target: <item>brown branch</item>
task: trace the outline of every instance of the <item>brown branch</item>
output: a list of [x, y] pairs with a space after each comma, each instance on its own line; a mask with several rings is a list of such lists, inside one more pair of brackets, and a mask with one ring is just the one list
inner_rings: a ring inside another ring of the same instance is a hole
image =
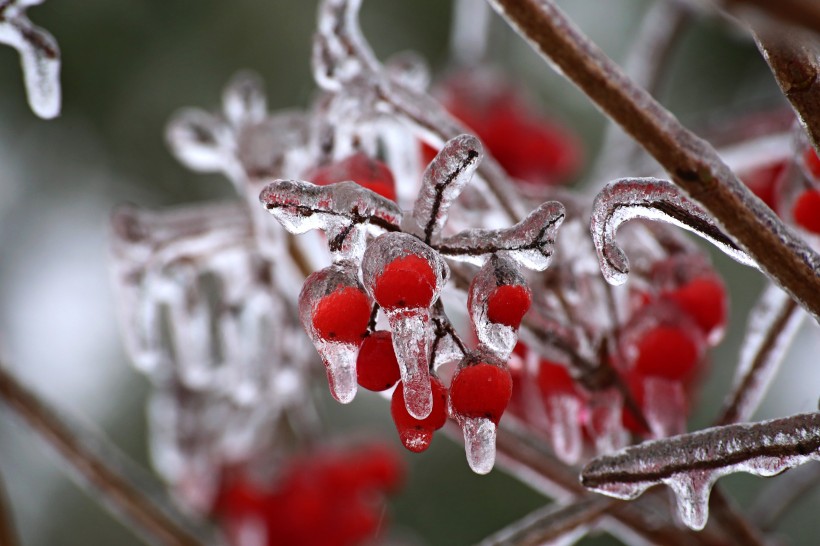
[[741, 7], [748, 6], [753, 7], [760, 11], [781, 22], [809, 29], [820, 33], [820, 5], [814, 0], [724, 0], [726, 10], [735, 11]]
[[80, 436], [58, 417], [56, 412], [50, 409], [25, 387], [0, 363], [0, 400], [45, 441], [49, 444], [76, 473], [95, 488], [106, 501], [105, 505], [111, 508], [115, 516], [121, 518], [154, 543], [170, 546], [197, 546], [205, 543], [172, 517], [144, 494], [131, 480], [96, 453], [92, 443], [101, 444], [101, 438], [95, 438], [91, 441], [81, 441]]
[[[816, 150], [820, 153], [820, 49], [814, 40], [784, 32], [776, 27], [756, 29], [756, 43], [771, 69], [780, 88], [800, 118]], [[816, 4], [818, 11], [820, 11], [820, 4]]]
[[0, 546], [18, 546], [17, 536], [15, 531], [11, 506], [8, 500], [3, 484], [2, 476], [0, 476]]
[[552, 0], [489, 0], [493, 5], [536, 49], [553, 63], [603, 110], [632, 136], [665, 168], [676, 183], [695, 200], [701, 204], [745, 251], [754, 258], [764, 272], [805, 307], [816, 319], [820, 321], [820, 257], [778, 219], [776, 215], [750, 192], [721, 160], [713, 148], [688, 130], [644, 90], [637, 86], [557, 8]]

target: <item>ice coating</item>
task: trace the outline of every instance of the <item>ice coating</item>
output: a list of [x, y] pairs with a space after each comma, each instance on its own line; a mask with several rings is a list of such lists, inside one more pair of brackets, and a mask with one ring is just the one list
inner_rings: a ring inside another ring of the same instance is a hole
[[616, 387], [595, 392], [595, 396], [591, 397], [588, 403], [589, 407], [589, 421], [588, 426], [595, 440], [595, 454], [607, 454], [622, 448], [629, 443], [629, 435], [623, 424], [622, 416], [623, 396]]
[[464, 436], [466, 453], [469, 466], [476, 473], [482, 475], [489, 473], [495, 464], [497, 426], [492, 420], [482, 417], [467, 417], [460, 420]]
[[642, 379], [643, 383], [644, 398], [643, 407], [646, 419], [654, 438], [664, 438], [684, 433], [686, 428], [687, 404], [683, 384], [679, 381], [672, 381], [659, 377], [647, 376]]
[[314, 39], [312, 59], [314, 78], [317, 84], [324, 89], [331, 91], [339, 91], [352, 80], [358, 77], [370, 77], [377, 72], [378, 63], [373, 53], [362, 36], [358, 23], [358, 14], [362, 0], [325, 0], [320, 6], [317, 31]]
[[402, 383], [404, 387], [405, 406], [409, 414], [417, 419], [422, 420], [429, 416], [433, 408], [433, 397], [430, 382], [428, 357], [429, 349], [429, 337], [428, 333], [430, 320], [430, 309], [416, 309], [398, 309], [387, 311], [388, 322], [393, 335], [393, 344], [399, 366]]
[[364, 285], [371, 296], [376, 300], [376, 284], [386, 267], [395, 261], [408, 256], [419, 256], [429, 263], [435, 279], [435, 284], [432, 288], [432, 298], [428, 307], [424, 308], [399, 307], [394, 309], [385, 309], [393, 335], [393, 344], [399, 364], [405, 391], [406, 408], [411, 415], [418, 419], [425, 419], [432, 410], [432, 395], [428, 378], [430, 338], [428, 329], [430, 324], [430, 309], [437, 300], [441, 290], [449, 275], [449, 269], [444, 261], [436, 252], [412, 235], [401, 233], [386, 233], [373, 240], [367, 247], [364, 254], [361, 268]]
[[692, 232], [711, 242], [730, 257], [741, 264], [757, 267], [756, 262], [735, 244], [711, 219], [708, 215], [688, 198], [673, 183], [653, 178], [626, 178], [612, 181], [596, 196], [593, 206], [590, 229], [599, 259], [601, 270], [609, 283], [619, 285], [625, 283], [629, 270], [629, 262], [623, 250], [617, 246], [615, 240], [618, 228], [625, 222], [640, 218], [667, 222]]
[[464, 134], [456, 137], [445, 143], [441, 150], [429, 165], [424, 174], [421, 188], [413, 209], [412, 216], [416, 233], [428, 244], [437, 242], [447, 219], [450, 206], [455, 201], [472, 177], [483, 157], [483, 147], [476, 137]]
[[502, 252], [526, 268], [538, 271], [546, 270], [551, 262], [556, 235], [565, 217], [565, 210], [563, 205], [555, 200], [543, 204], [529, 214], [524, 220], [509, 228], [497, 230], [476, 229], [464, 231], [443, 240], [436, 248], [446, 257], [482, 266], [493, 253]]
[[61, 107], [60, 64], [60, 51], [56, 41], [50, 33], [32, 24], [26, 15], [27, 7], [41, 2], [29, 0], [11, 0], [0, 5], [0, 42], [16, 49], [20, 56], [28, 102], [33, 112], [41, 118], [50, 119], [58, 115]]
[[495, 289], [500, 286], [518, 286], [527, 287], [526, 280], [519, 270], [516, 262], [505, 255], [494, 254], [477, 273], [470, 286], [468, 302], [468, 311], [477, 337], [480, 343], [493, 352], [502, 360], [507, 360], [512, 352], [518, 340], [518, 334], [517, 329], [505, 324], [492, 322], [488, 315], [488, 300]]
[[579, 461], [583, 448], [583, 438], [580, 418], [582, 406], [578, 397], [570, 394], [557, 393], [544, 399], [544, 407], [547, 418], [547, 429], [552, 447], [557, 457], [564, 462], [571, 465], [575, 464]]
[[271, 214], [290, 232], [299, 234], [315, 229], [325, 231], [328, 239], [328, 245], [336, 260], [359, 259], [364, 253], [366, 230], [377, 233], [398, 230], [402, 215], [395, 203], [353, 182], [342, 182], [325, 186], [318, 186], [309, 182], [294, 180], [277, 180], [265, 187], [260, 196], [260, 200]]
[[264, 83], [259, 75], [250, 71], [241, 71], [233, 76], [223, 91], [222, 100], [223, 110], [225, 117], [230, 124], [235, 127], [252, 124], [261, 123], [267, 115], [267, 99], [264, 90]]
[[744, 342], [741, 346], [738, 364], [731, 389], [725, 400], [719, 424], [729, 424], [748, 420], [757, 408], [773, 379], [805, 315], [796, 303], [781, 289], [773, 284], [769, 284], [750, 314], [745, 335]]
[[348, 341], [335, 341], [324, 339], [315, 326], [314, 315], [323, 299], [340, 289], [350, 288], [364, 292], [357, 279], [354, 266], [348, 262], [341, 262], [313, 273], [306, 279], [299, 296], [299, 314], [303, 327], [314, 344], [326, 368], [331, 393], [336, 400], [345, 404], [352, 401], [357, 391], [356, 365], [359, 343]]
[[660, 440], [654, 440], [624, 449], [616, 453], [594, 459], [582, 470], [581, 479], [583, 485], [593, 490], [622, 499], [633, 499], [652, 486], [661, 482], [671, 486], [677, 497], [679, 513], [686, 524], [692, 529], [703, 529], [708, 515], [708, 498], [711, 487], [720, 477], [737, 472], [745, 472], [764, 477], [771, 476], [811, 460], [820, 460], [820, 413], [809, 413], [757, 423], [722, 426]]
[[199, 109], [191, 108], [185, 108], [175, 113], [166, 129], [166, 140], [176, 158], [187, 167], [195, 171], [204, 172], [218, 172], [226, 170], [228, 163], [232, 160], [231, 156], [233, 149], [233, 135], [223, 121], [214, 115]]

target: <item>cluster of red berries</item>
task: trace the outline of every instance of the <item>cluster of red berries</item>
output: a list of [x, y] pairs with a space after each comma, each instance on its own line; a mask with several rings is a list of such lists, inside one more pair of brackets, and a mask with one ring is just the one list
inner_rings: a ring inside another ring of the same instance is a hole
[[[491, 154], [512, 177], [532, 189], [539, 186], [551, 186], [565, 182], [578, 171], [582, 160], [581, 147], [577, 138], [565, 127], [539, 113], [534, 103], [500, 74], [485, 70], [469, 70], [456, 73], [439, 84], [435, 92], [445, 108], [474, 132], [482, 141]], [[425, 159], [430, 159], [436, 154], [431, 148], [425, 147]]]
[[310, 180], [317, 185], [324, 186], [343, 181], [354, 181], [361, 186], [391, 200], [396, 201], [395, 181], [392, 173], [387, 165], [363, 152], [357, 152], [341, 160], [332, 162], [322, 166], [311, 169], [304, 174], [305, 180]]
[[351, 546], [376, 539], [384, 527], [384, 496], [396, 491], [403, 481], [404, 469], [397, 454], [382, 445], [372, 444], [344, 450], [325, 449], [296, 457], [280, 468], [276, 478], [264, 486], [262, 480], [251, 478], [238, 471], [226, 471], [213, 511], [232, 546], [266, 545], [271, 546]]

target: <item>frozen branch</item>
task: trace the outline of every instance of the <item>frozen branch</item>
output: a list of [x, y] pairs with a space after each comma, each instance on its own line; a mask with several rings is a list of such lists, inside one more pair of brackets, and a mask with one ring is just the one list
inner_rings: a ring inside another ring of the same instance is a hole
[[207, 539], [201, 531], [193, 531], [188, 523], [183, 523], [180, 515], [173, 512], [170, 503], [160, 500], [157, 494], [147, 494], [127, 473], [134, 470], [133, 465], [112, 446], [106, 443], [102, 437], [69, 425], [18, 381], [4, 366], [0, 363], [0, 400], [50, 446], [74, 472], [81, 486], [93, 488], [105, 500], [105, 504], [111, 511], [150, 542], [170, 546], [195, 546], [215, 543], [214, 539]]
[[707, 211], [736, 243], [757, 262], [762, 270], [803, 305], [816, 319], [820, 320], [820, 258], [807, 244], [780, 221], [774, 213], [752, 194], [720, 159], [712, 147], [682, 126], [678, 120], [647, 93], [633, 82], [559, 10], [551, 0], [490, 0], [496, 9], [542, 54], [580, 88], [604, 111], [645, 147], [648, 152], [667, 170], [678, 185]]

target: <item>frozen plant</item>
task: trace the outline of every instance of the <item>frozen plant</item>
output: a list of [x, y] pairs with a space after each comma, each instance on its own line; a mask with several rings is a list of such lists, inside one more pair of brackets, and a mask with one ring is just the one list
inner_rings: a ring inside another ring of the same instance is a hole
[[[378, 511], [402, 480], [396, 457], [380, 446], [346, 447], [325, 444], [311, 386], [323, 370], [333, 399], [347, 405], [361, 388], [385, 394], [400, 444], [416, 454], [427, 450], [437, 429], [463, 439], [469, 468], [482, 475], [499, 466], [557, 501], [485, 539], [484, 544], [572, 543], [600, 529], [626, 542], [664, 544], [766, 544], [769, 532], [738, 510], [716, 481], [737, 471], [767, 478], [820, 459], [820, 423], [816, 412], [749, 424], [804, 317], [820, 318], [820, 112], [817, 85], [797, 88], [818, 68], [816, 10], [806, 3], [802, 16], [770, 6], [739, 23], [749, 27], [795, 111], [757, 133], [743, 129], [728, 135], [719, 151], [690, 132], [652, 98], [677, 33], [700, 9], [683, 0], [653, 6], [637, 38], [627, 75], [588, 40], [551, 0], [456, 0], [453, 70], [433, 84], [424, 60], [411, 53], [380, 61], [358, 25], [360, 0], [322, 0], [313, 44], [312, 71], [320, 92], [306, 111], [269, 112], [261, 78], [243, 71], [228, 83], [218, 113], [186, 108], [173, 117], [165, 136], [176, 158], [193, 170], [226, 174], [240, 198], [157, 211], [123, 206], [111, 216], [113, 267], [126, 349], [154, 386], [149, 407], [153, 463], [186, 515], [155, 507], [137, 484], [122, 479], [97, 452], [71, 437], [5, 370], [0, 377], [0, 395], [62, 449], [66, 457], [150, 538], [164, 544], [362, 544], [384, 539]], [[571, 131], [538, 111], [534, 101], [488, 61], [488, 4], [633, 138], [659, 165], [614, 131], [608, 135], [588, 191], [571, 191], [560, 186], [578, 172], [584, 155]], [[728, 321], [726, 286], [702, 250], [674, 228], [695, 232], [740, 264], [758, 269], [772, 281], [751, 314], [732, 387], [712, 428], [688, 432], [686, 422], [709, 366], [709, 350], [722, 341]], [[56, 50], [22, 15], [27, 2], [0, 2], [0, 27], [22, 54], [31, 105], [42, 116], [55, 115]], [[186, 519], [219, 521], [219, 537], [189, 530]], [[649, 489], [660, 483], [673, 490], [675, 503]], [[777, 31], [788, 23], [811, 27], [788, 35]]]

